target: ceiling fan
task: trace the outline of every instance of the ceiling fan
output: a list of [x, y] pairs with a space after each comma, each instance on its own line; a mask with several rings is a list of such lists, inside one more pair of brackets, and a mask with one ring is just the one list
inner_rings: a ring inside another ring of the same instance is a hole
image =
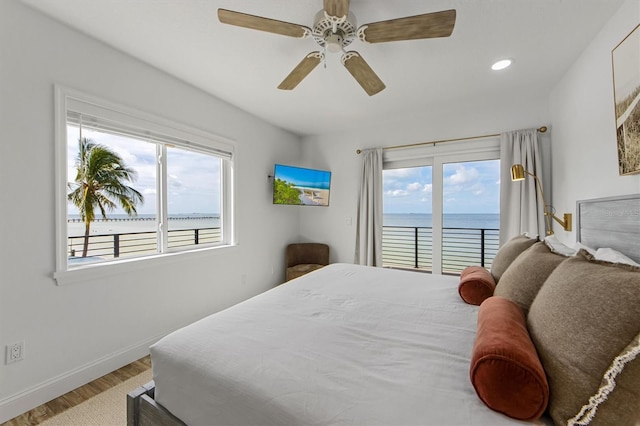
[[319, 64], [324, 60], [326, 52], [337, 53], [342, 51], [342, 63], [366, 92], [370, 96], [382, 91], [386, 86], [358, 52], [344, 50], [356, 37], [364, 42], [373, 43], [444, 37], [450, 36], [455, 24], [456, 10], [448, 10], [371, 23], [357, 27], [355, 18], [349, 10], [349, 0], [324, 0], [324, 8], [315, 15], [313, 29], [301, 25], [224, 9], [218, 9], [218, 17], [221, 23], [293, 37], [304, 38], [311, 36], [322, 49], [308, 53], [302, 60], [280, 84], [278, 88], [284, 90], [292, 90]]

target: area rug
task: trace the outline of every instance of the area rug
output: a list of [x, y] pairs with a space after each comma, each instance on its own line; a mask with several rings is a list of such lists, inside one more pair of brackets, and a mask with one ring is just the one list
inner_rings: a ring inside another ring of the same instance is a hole
[[147, 370], [107, 390], [39, 424], [51, 426], [125, 426], [127, 421], [126, 410], [126, 396], [129, 392], [146, 383], [152, 380], [152, 370]]

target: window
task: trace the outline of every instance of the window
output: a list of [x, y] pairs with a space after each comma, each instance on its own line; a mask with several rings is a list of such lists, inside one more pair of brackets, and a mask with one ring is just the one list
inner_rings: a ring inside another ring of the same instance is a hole
[[233, 144], [215, 136], [157, 117], [64, 89], [56, 88], [57, 136], [58, 232], [57, 275], [84, 269], [88, 266], [119, 264], [121, 260], [149, 258], [155, 255], [190, 251], [233, 244], [232, 195]]
[[499, 224], [499, 151], [497, 137], [451, 144], [385, 152], [383, 179], [383, 235], [382, 248], [383, 266], [416, 269], [441, 273], [459, 273], [465, 266], [482, 264], [489, 267], [497, 249]]

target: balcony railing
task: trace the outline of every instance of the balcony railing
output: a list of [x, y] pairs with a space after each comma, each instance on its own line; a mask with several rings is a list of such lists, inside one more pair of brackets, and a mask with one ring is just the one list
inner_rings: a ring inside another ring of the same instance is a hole
[[[446, 274], [458, 274], [467, 266], [478, 265], [490, 268], [499, 247], [499, 229], [472, 228], [443, 228], [442, 247], [442, 272]], [[433, 252], [432, 227], [383, 226], [382, 255], [383, 266], [390, 267], [428, 271], [433, 271]]]
[[[499, 230], [479, 228], [443, 228], [442, 273], [459, 274], [466, 266], [479, 265], [490, 268], [499, 246]], [[383, 226], [382, 254], [383, 266], [426, 271], [432, 271], [433, 266], [432, 237], [432, 228], [427, 227]], [[73, 236], [68, 238], [69, 262], [96, 261], [158, 253], [157, 244], [157, 232], [139, 232], [90, 235], [87, 258], [81, 258], [84, 236]], [[168, 245], [170, 249], [197, 245], [217, 243], [221, 241], [221, 231], [219, 227], [168, 231]]]
[[[157, 232], [151, 231], [149, 232], [138, 232], [107, 234], [90, 235], [87, 255], [86, 259], [81, 257], [84, 241], [84, 236], [74, 236], [68, 237], [68, 245], [69, 249], [68, 256], [70, 262], [79, 262], [83, 260], [99, 261], [123, 257], [139, 256], [158, 253], [157, 242]], [[193, 229], [169, 230], [167, 244], [170, 249], [206, 244], [217, 243], [221, 241], [221, 231], [219, 227]]]

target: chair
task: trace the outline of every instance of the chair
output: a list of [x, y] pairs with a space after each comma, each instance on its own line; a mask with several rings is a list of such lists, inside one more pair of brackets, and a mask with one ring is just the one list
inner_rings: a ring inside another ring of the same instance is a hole
[[320, 268], [329, 264], [329, 245], [318, 243], [296, 243], [287, 245], [286, 254], [286, 281], [293, 279]]

